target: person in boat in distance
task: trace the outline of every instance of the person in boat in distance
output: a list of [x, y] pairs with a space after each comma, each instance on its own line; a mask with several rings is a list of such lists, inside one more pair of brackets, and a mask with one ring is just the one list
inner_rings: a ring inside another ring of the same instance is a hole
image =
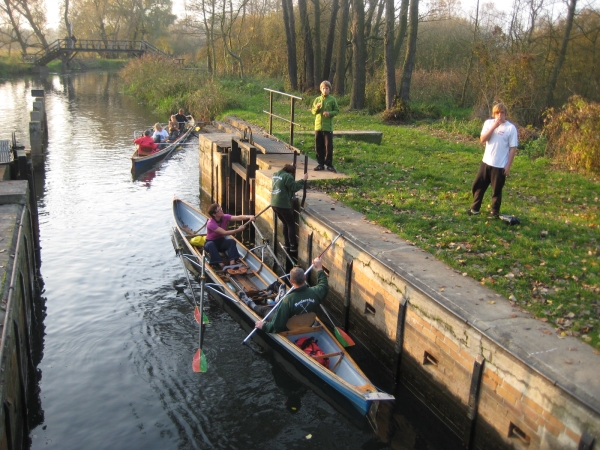
[[183, 109], [179, 109], [178, 113], [179, 114], [175, 115], [175, 119], [178, 123], [180, 132], [184, 130], [185, 126], [185, 125], [188, 121], [188, 119], [185, 114]]
[[151, 135], [152, 134], [151, 130], [145, 130], [144, 135], [134, 140], [133, 142], [138, 145], [138, 155], [143, 156], [149, 155], [155, 151], [158, 147]]
[[224, 266], [221, 258], [220, 251], [225, 252], [230, 261], [230, 265], [234, 265], [240, 257], [235, 240], [226, 238], [226, 236], [231, 236], [243, 231], [247, 227], [248, 221], [235, 229], [227, 230], [228, 223], [231, 221], [238, 221], [242, 220], [255, 221], [255, 215], [244, 215], [234, 216], [224, 213], [220, 205], [216, 203], [209, 206], [208, 213], [212, 218], [208, 219], [205, 248], [210, 254], [210, 260], [209, 264]]
[[323, 299], [326, 297], [328, 290], [328, 279], [323, 269], [321, 258], [318, 257], [313, 260], [313, 267], [317, 272], [317, 286], [309, 287], [306, 283], [304, 271], [299, 267], [295, 267], [291, 270], [289, 278], [293, 288], [281, 302], [271, 321], [266, 322], [258, 321], [255, 323], [255, 327], [270, 333], [277, 333], [287, 330], [286, 323], [293, 316], [312, 312], [316, 312]]

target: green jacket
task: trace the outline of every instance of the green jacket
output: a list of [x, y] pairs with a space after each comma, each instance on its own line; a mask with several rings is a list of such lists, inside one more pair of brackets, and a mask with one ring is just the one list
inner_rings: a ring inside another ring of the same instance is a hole
[[283, 208], [292, 208], [291, 199], [293, 194], [303, 188], [304, 184], [304, 180], [295, 181], [291, 174], [282, 170], [280, 170], [273, 175], [272, 180], [271, 203], [272, 206]]
[[262, 328], [265, 332], [274, 333], [278, 333], [286, 330], [286, 322], [293, 316], [303, 314], [309, 312], [317, 312], [319, 306], [322, 300], [326, 297], [328, 290], [328, 280], [323, 270], [318, 271], [318, 284], [312, 288], [306, 285], [294, 290], [285, 297], [279, 306], [271, 321], [264, 323]]
[[[315, 131], [333, 131], [333, 119], [339, 112], [337, 101], [331, 94], [326, 97], [322, 95], [314, 99], [311, 111], [314, 116], [315, 114]], [[331, 115], [328, 117], [324, 117], [322, 113], [326, 111]], [[321, 108], [317, 108], [318, 103], [321, 103]]]

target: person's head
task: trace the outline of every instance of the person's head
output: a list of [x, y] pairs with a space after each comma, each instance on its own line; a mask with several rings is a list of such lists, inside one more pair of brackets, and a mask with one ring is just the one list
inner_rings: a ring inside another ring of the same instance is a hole
[[221, 207], [218, 203], [214, 203], [209, 207], [208, 212], [208, 213], [213, 219], [218, 220], [222, 217], [223, 213], [223, 211]]
[[294, 267], [290, 272], [290, 281], [294, 287], [300, 287], [304, 285], [305, 281], [305, 277], [304, 272], [301, 267]]
[[153, 132], [149, 129], [147, 129], [146, 131], [145, 129], [144, 135], [146, 136], [150, 136], [152, 133]]
[[184, 109], [179, 109], [178, 113], [182, 115], [184, 114]]
[[508, 113], [506, 105], [502, 103], [497, 103], [499, 104], [494, 105], [492, 112], [493, 117], [495, 118], [499, 116], [503, 116], [503, 120], [505, 120]]
[[326, 96], [330, 93], [331, 89], [331, 84], [329, 81], [325, 80], [320, 85], [320, 90], [323, 95]]
[[282, 170], [292, 175], [294, 174], [295, 170], [295, 169], [294, 165], [290, 164], [285, 164]]
[[160, 123], [157, 123], [154, 125], [154, 129], [157, 131], [162, 131], [162, 127]]

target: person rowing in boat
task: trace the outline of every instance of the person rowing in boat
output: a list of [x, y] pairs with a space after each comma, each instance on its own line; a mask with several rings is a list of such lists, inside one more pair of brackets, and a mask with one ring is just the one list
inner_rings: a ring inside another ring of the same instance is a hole
[[190, 120], [188, 118], [185, 114], [184, 109], [179, 109], [178, 114], [175, 115], [175, 119], [178, 123], [179, 127], [179, 131], [182, 132], [184, 131], [186, 123]]
[[151, 130], [145, 130], [144, 135], [134, 140], [133, 142], [138, 145], [138, 156], [146, 156], [152, 154], [158, 147], [151, 136], [152, 133]]
[[318, 257], [313, 260], [313, 267], [317, 272], [317, 286], [309, 287], [306, 283], [304, 272], [300, 267], [295, 267], [291, 270], [289, 278], [293, 288], [282, 301], [270, 322], [256, 321], [255, 327], [269, 333], [279, 333], [288, 329], [286, 325], [291, 317], [312, 312], [316, 312], [320, 304], [327, 294], [328, 290], [328, 279], [323, 269], [321, 257]]
[[227, 230], [228, 223], [231, 221], [238, 221], [242, 220], [255, 221], [254, 215], [244, 215], [234, 216], [224, 213], [220, 205], [216, 203], [209, 206], [208, 213], [212, 217], [208, 220], [207, 227], [205, 250], [209, 252], [210, 256], [210, 260], [209, 264], [224, 267], [220, 252], [225, 252], [232, 266], [236, 264], [240, 257], [235, 240], [226, 238], [226, 236], [231, 236], [243, 231], [249, 222], [241, 225], [237, 228], [232, 230]]

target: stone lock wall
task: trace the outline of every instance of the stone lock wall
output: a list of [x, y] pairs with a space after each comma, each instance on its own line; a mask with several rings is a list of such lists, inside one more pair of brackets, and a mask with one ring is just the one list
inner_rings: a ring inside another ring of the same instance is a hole
[[[344, 232], [344, 237], [337, 241], [334, 251], [328, 251], [323, 258], [325, 268], [329, 274], [330, 291], [327, 304], [333, 316], [377, 362], [375, 370], [404, 385], [435, 413], [463, 442], [466, 448], [539, 448], [544, 449], [593, 448], [593, 440], [600, 437], [600, 408], [595, 399], [582, 395], [548, 375], [543, 358], [527, 358], [527, 354], [516, 350], [508, 335], [490, 334], [485, 321], [474, 320], [469, 311], [446, 305], [431, 287], [387, 257], [373, 252], [340, 217], [340, 212], [329, 218], [325, 212], [330, 208], [318, 203], [326, 198], [312, 193], [306, 208], [299, 217], [299, 257], [301, 266], [308, 267], [312, 258], [319, 254], [337, 234], [337, 230]], [[255, 184], [255, 210], [260, 211], [270, 204], [271, 176], [275, 169], [261, 165], [259, 161]], [[266, 237], [273, 237], [274, 214], [266, 211], [256, 222]], [[211, 177], [215, 167], [214, 163], [201, 163], [202, 189], [211, 188], [204, 179]], [[399, 252], [408, 262], [419, 255], [418, 251], [404, 243]], [[378, 234], [380, 230], [365, 223], [366, 233]], [[424, 272], [430, 263], [425, 257]]]

